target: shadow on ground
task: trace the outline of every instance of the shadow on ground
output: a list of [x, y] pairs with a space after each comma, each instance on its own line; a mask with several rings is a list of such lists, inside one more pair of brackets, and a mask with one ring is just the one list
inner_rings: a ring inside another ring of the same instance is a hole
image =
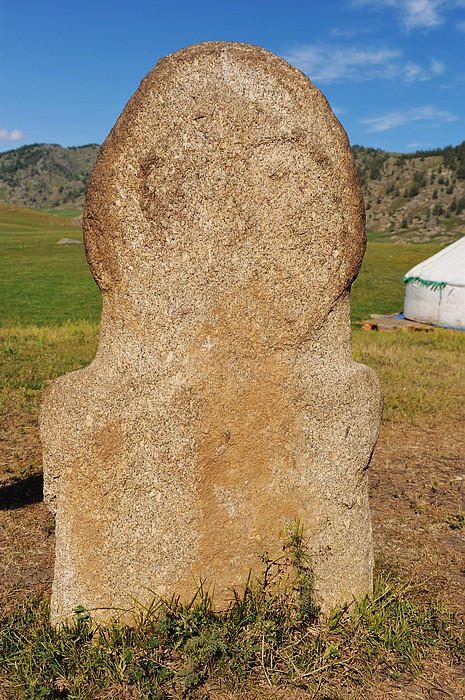
[[0, 510], [7, 510], [18, 509], [31, 504], [43, 501], [43, 478], [42, 474], [35, 474], [25, 479], [0, 487]]

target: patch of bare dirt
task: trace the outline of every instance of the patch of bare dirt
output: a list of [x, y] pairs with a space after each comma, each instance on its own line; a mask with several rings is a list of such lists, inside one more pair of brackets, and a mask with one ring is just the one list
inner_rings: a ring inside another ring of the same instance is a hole
[[[370, 494], [377, 569], [394, 572], [417, 586], [419, 596], [432, 596], [447, 602], [457, 613], [465, 615], [465, 528], [462, 518], [465, 508], [465, 425], [458, 423], [446, 423], [428, 429], [404, 424], [383, 424], [370, 469]], [[51, 515], [42, 501], [39, 446], [36, 428], [17, 435], [12, 427], [2, 431], [0, 446], [0, 606], [9, 611], [22, 597], [49, 592], [52, 578], [54, 539]], [[452, 666], [446, 655], [437, 652], [427, 663], [421, 679], [405, 676], [400, 679], [375, 678], [370, 689], [362, 691], [364, 700], [463, 700], [465, 696], [465, 669]], [[279, 690], [271, 690], [265, 697], [308, 697], [298, 691], [282, 695]], [[347, 697], [356, 698], [352, 691]], [[230, 697], [219, 693], [217, 697]], [[14, 436], [14, 450], [11, 440]]]
[[446, 660], [439, 656], [426, 662], [423, 671], [421, 678], [415, 678], [406, 673], [400, 680], [394, 680], [390, 678], [375, 679], [370, 690], [362, 696], [367, 700], [464, 700], [464, 682], [465, 678], [461, 669], [450, 667]]
[[426, 429], [405, 424], [383, 425], [370, 470], [370, 497], [376, 558], [381, 568], [397, 571], [402, 578], [424, 583], [426, 589], [447, 600], [452, 608], [465, 615], [465, 529], [461, 514], [465, 512], [465, 424], [455, 422]]
[[22, 597], [34, 595], [50, 589], [53, 569], [53, 557], [54, 547], [53, 524], [50, 512], [43, 502], [40, 445], [36, 421], [29, 420], [25, 415], [10, 414], [9, 418], [3, 418], [0, 430], [0, 607], [9, 611]]

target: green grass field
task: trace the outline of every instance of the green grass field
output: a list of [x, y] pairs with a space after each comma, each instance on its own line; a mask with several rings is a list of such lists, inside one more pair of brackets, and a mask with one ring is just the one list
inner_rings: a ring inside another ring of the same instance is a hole
[[[12, 376], [29, 391], [40, 391], [53, 378], [65, 372], [83, 367], [90, 362], [96, 350], [101, 306], [101, 295], [90, 273], [82, 245], [56, 245], [63, 236], [82, 240], [82, 231], [68, 220], [48, 213], [10, 207], [0, 207], [0, 259], [3, 270], [0, 280], [0, 327], [5, 359], [3, 380], [11, 387]], [[354, 354], [355, 358], [373, 367], [382, 379], [385, 396], [385, 419], [393, 421], [409, 420], [417, 423], [441, 414], [455, 421], [463, 415], [462, 388], [465, 384], [464, 368], [459, 356], [465, 349], [465, 333], [436, 332], [432, 333], [394, 334], [364, 333], [355, 322], [369, 317], [369, 313], [390, 313], [402, 311], [404, 288], [402, 275], [415, 264], [440, 249], [437, 244], [394, 244], [384, 235], [368, 235], [367, 250], [359, 276], [353, 285], [351, 298]]]
[[[82, 245], [58, 245], [58, 241], [65, 237], [82, 240], [82, 231], [70, 222], [79, 213], [75, 210], [58, 211], [54, 214], [0, 205], [0, 266], [4, 271], [0, 278], [0, 327], [59, 324], [69, 321], [85, 320], [98, 323], [101, 310], [100, 293], [90, 274]], [[440, 249], [438, 244], [394, 244], [382, 235], [373, 234], [369, 237], [367, 250], [360, 274], [352, 288], [352, 321], [358, 321], [368, 317], [370, 313], [393, 313], [402, 311], [404, 288], [401, 277], [409, 268]]]
[[[462, 620], [429, 594], [394, 578], [378, 577], [373, 596], [336, 611], [326, 620], [318, 620], [312, 596], [311, 562], [305, 559], [304, 541], [292, 534], [282, 562], [262, 562], [267, 573], [250, 584], [227, 611], [215, 612], [203, 593], [188, 607], [172, 601], [156, 601], [152, 610], [139, 610], [135, 629], [118, 623], [95, 635], [85, 610], [77, 610], [74, 624], [62, 630], [53, 630], [48, 623], [48, 598], [28, 598], [14, 605], [15, 585], [0, 602], [6, 609], [0, 613], [0, 697], [15, 699], [57, 698], [157, 700], [172, 698], [284, 698], [283, 689], [306, 694], [288, 696], [331, 700], [363, 697], [364, 688], [375, 687], [379, 678], [401, 679], [420, 675], [428, 658], [442, 655], [448, 668], [463, 660], [465, 648]], [[66, 216], [0, 206], [0, 295], [0, 418], [3, 424], [1, 436], [10, 466], [0, 471], [1, 484], [19, 484], [42, 469], [36, 424], [42, 390], [57, 376], [88, 365], [97, 349], [101, 296], [90, 274], [82, 245], [59, 246], [56, 242], [64, 237], [83, 239], [81, 232]], [[354, 324], [353, 343], [354, 358], [375, 368], [382, 382], [385, 396], [384, 422], [424, 426], [444, 424], [446, 431], [465, 418], [463, 401], [465, 333], [438, 330], [427, 333], [366, 333]], [[382, 236], [370, 236], [365, 261], [352, 290], [352, 318], [355, 322], [375, 313], [402, 311], [404, 288], [401, 276], [416, 263], [437, 251], [438, 245], [394, 244]], [[453, 526], [463, 527], [463, 512], [456, 514]]]
[[351, 299], [351, 313], [352, 321], [358, 321], [369, 318], [370, 314], [393, 313], [400, 313], [403, 309], [404, 285], [402, 281], [403, 275], [415, 265], [437, 252], [442, 247], [438, 244], [412, 243], [394, 243], [384, 234], [368, 234], [367, 248], [360, 273], [353, 285]]
[[99, 322], [101, 310], [101, 299], [99, 291], [89, 271], [82, 244], [58, 245], [58, 241], [64, 238], [82, 239], [82, 229], [73, 225], [69, 219], [42, 212], [8, 206], [0, 206], [0, 297], [2, 301], [0, 308], [0, 327], [36, 325], [41, 326], [85, 319], [92, 322]]
[[82, 209], [69, 209], [61, 208], [59, 209], [42, 209], [41, 211], [52, 215], [71, 220], [79, 217], [82, 213]]

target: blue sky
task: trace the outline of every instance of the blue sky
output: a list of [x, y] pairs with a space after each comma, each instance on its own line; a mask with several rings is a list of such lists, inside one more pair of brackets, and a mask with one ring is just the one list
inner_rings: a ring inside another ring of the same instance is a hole
[[465, 0], [285, 0], [192, 1], [122, 0], [3, 0], [0, 9], [0, 151], [31, 143], [57, 143], [67, 146], [102, 142], [144, 75], [153, 67], [159, 58], [188, 45], [207, 40], [236, 41], [261, 45], [301, 69], [323, 91], [354, 144], [403, 152], [461, 143], [465, 138]]

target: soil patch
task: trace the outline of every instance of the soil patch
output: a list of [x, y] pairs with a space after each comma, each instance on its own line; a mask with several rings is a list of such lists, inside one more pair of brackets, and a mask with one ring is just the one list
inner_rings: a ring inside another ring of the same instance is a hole
[[458, 612], [465, 614], [465, 526], [462, 519], [465, 508], [465, 424], [454, 422], [425, 429], [405, 424], [383, 425], [370, 470], [370, 494], [376, 559], [380, 568], [396, 571], [401, 577], [422, 584], [430, 592], [447, 601]]
[[[383, 424], [370, 469], [370, 494], [377, 570], [391, 571], [412, 583], [420, 598], [435, 598], [444, 601], [460, 615], [465, 615], [465, 529], [463, 521], [465, 506], [465, 425], [458, 422], [447, 422], [423, 429], [409, 424]], [[15, 432], [12, 426], [2, 434], [0, 472], [0, 605], [6, 611], [13, 608], [22, 597], [49, 593], [52, 579], [54, 539], [52, 518], [44, 503], [40, 501], [40, 474], [37, 430], [28, 428], [26, 439], [16, 442], [16, 451], [6, 444]], [[446, 655], [438, 652], [428, 661], [420, 679], [404, 676], [400, 679], [375, 678], [370, 691], [364, 691], [364, 698], [371, 700], [404, 699], [441, 700], [445, 698], [461, 700], [465, 697], [465, 668], [452, 667]]]

